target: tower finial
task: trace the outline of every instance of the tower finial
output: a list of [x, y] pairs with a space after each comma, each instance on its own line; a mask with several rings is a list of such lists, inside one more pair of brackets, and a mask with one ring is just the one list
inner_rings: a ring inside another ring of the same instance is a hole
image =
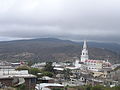
[[87, 45], [86, 42], [88, 41], [84, 40], [84, 42], [83, 49], [87, 49]]

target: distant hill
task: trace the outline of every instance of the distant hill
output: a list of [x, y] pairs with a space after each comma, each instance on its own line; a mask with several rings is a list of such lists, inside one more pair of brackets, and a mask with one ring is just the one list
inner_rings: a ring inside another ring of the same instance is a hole
[[87, 44], [91, 47], [95, 47], [100, 48], [104, 49], [102, 48], [107, 49], [113, 51], [117, 53], [120, 53], [120, 44], [114, 43], [98, 43], [94, 42], [90, 42]]
[[[82, 43], [79, 43], [68, 40], [62, 40], [54, 38], [38, 38], [40, 39], [23, 40], [10, 41], [0, 42], [0, 60], [13, 61], [13, 62], [18, 61], [30, 61], [34, 62], [51, 61], [72, 61], [73, 59], [73, 57], [80, 57], [81, 53], [81, 51]], [[105, 60], [109, 59], [109, 61], [113, 63], [117, 63], [120, 62], [120, 56], [119, 54], [120, 50], [120, 46], [119, 44], [107, 43], [98, 43], [90, 42], [88, 43], [89, 47], [89, 54], [91, 59], [96, 59]]]

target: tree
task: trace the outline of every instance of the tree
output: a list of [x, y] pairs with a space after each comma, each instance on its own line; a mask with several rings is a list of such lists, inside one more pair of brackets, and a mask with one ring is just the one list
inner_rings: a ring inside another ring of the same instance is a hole
[[45, 76], [53, 77], [54, 74], [52, 72], [48, 72], [46, 71], [44, 72], [40, 75]]
[[70, 69], [64, 69], [63, 72], [65, 80], [69, 80], [70, 79], [71, 71]]
[[54, 72], [54, 66], [52, 66], [52, 62], [46, 62], [46, 64], [44, 70], [44, 71], [53, 72]]
[[29, 73], [37, 76], [39, 72], [40, 74], [42, 72], [40, 69], [36, 68], [30, 68], [29, 71]]
[[65, 90], [62, 88], [54, 88], [51, 90]]

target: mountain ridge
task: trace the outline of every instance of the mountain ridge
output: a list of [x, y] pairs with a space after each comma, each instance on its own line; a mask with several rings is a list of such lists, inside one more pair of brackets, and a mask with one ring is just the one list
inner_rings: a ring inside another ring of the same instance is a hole
[[[53, 38], [40, 38], [36, 39], [22, 40], [8, 41], [0, 42], [0, 60], [12, 61], [13, 62], [23, 60], [36, 62], [49, 61], [63, 61], [68, 60], [72, 61], [73, 59], [73, 57], [78, 57], [80, 58], [82, 46], [84, 44], [81, 42], [76, 42], [68, 40], [64, 40]], [[120, 47], [118, 47], [119, 45], [111, 43], [105, 43], [88, 42], [88, 47], [89, 51], [90, 59], [96, 59], [105, 60], [110, 59], [110, 62], [113, 63], [117, 63], [119, 62], [120, 56], [119, 51], [120, 53]]]

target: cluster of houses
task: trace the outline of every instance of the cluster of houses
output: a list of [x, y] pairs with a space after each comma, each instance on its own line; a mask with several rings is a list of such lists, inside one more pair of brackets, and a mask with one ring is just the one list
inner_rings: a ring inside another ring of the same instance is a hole
[[36, 85], [36, 78], [38, 78], [34, 75], [28, 73], [28, 70], [19, 70], [21, 71], [16, 70], [16, 66], [17, 67], [19, 66], [23, 64], [21, 62], [19, 63], [9, 63], [5, 61], [0, 61], [0, 88], [4, 88], [11, 87], [11, 86], [16, 87], [22, 84], [26, 84], [25, 85], [28, 89], [29, 90], [34, 89]]
[[[94, 85], [92, 86], [99, 84], [99, 85], [110, 86], [112, 87], [120, 84], [120, 64], [116, 64], [112, 65], [108, 60], [90, 60], [89, 58], [87, 46], [86, 41], [84, 41], [83, 49], [82, 51], [81, 60], [77, 58], [76, 57], [74, 62], [53, 62], [52, 65], [53, 66], [56, 73], [54, 77], [43, 76], [42, 78], [38, 78], [34, 75], [28, 73], [28, 70], [23, 70], [19, 71], [15, 70], [16, 67], [21, 65], [25, 63], [22, 62], [18, 63], [9, 63], [4, 61], [0, 61], [0, 87], [5, 86], [18, 86], [24, 83], [28, 89], [26, 90], [33, 90], [31, 89], [42, 90], [51, 90], [51, 88], [64, 88], [64, 86], [75, 86], [90, 85]], [[31, 66], [32, 67], [41, 69], [45, 67], [46, 63], [47, 62], [43, 62], [41, 63], [37, 63]]]

